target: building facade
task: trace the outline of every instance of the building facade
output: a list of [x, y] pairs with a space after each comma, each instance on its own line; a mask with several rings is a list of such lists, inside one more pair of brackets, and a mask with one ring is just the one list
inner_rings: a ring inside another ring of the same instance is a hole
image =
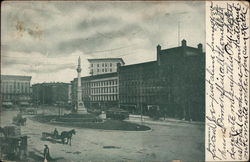
[[187, 42], [183, 39], [181, 47], [167, 49], [163, 49], [158, 45], [156, 50], [157, 60], [150, 62], [118, 67], [119, 83], [119, 90], [120, 102], [119, 100], [120, 107], [125, 109], [133, 113], [139, 113], [147, 115], [151, 114], [153, 109], [158, 112], [159, 115], [169, 117], [190, 120], [203, 121], [205, 114], [205, 54], [202, 50], [202, 45], [199, 43], [197, 48], [187, 46]]
[[30, 102], [31, 96], [30, 82], [32, 77], [31, 76], [27, 76], [9, 75], [1, 75], [1, 97], [2, 103], [3, 105], [8, 103], [20, 105], [26, 105]]
[[34, 104], [43, 105], [53, 105], [57, 104], [62, 105], [66, 105], [70, 104], [71, 100], [71, 92], [70, 85], [69, 83], [65, 83], [58, 82], [54, 83], [41, 83], [33, 84], [32, 87], [32, 92], [33, 90], [32, 96], [32, 100]]
[[100, 58], [96, 59], [88, 59], [88, 60], [90, 64], [90, 68], [89, 66], [90, 72], [91, 75], [95, 75], [109, 73], [117, 72], [117, 64], [120, 64], [122, 66], [125, 64], [122, 58]]
[[[82, 96], [84, 104], [87, 108], [104, 109], [112, 107], [116, 107], [118, 106], [119, 92], [118, 85], [119, 85], [118, 81], [118, 77], [117, 73], [106, 73], [108, 74], [103, 74], [91, 76], [83, 77], [81, 78], [82, 90]], [[76, 78], [71, 82], [72, 86], [72, 100], [73, 104], [76, 103], [76, 98], [77, 100], [76, 92], [77, 80]]]
[[155, 61], [149, 62], [119, 67], [118, 74], [119, 72], [119, 101], [120, 107], [127, 110], [131, 113], [136, 114], [140, 114], [143, 108], [143, 114], [147, 115], [150, 113], [147, 108], [149, 106], [153, 106], [158, 105], [159, 101], [158, 98], [160, 90], [160, 85], [158, 77], [158, 68], [156, 60]]

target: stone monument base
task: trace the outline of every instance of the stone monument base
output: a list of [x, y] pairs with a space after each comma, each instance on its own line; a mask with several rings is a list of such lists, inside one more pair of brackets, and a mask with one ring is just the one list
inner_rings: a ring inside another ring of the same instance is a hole
[[76, 106], [75, 110], [77, 110], [72, 113], [79, 114], [88, 114], [87, 110], [82, 102], [79, 102]]

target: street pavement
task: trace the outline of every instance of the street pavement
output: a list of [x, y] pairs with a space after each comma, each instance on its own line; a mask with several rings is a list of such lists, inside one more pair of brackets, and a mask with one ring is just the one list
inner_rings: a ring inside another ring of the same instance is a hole
[[[131, 160], [136, 161], [167, 161], [176, 159], [190, 161], [204, 160], [204, 124], [195, 124], [186, 122], [158, 121], [146, 122], [145, 119], [142, 123], [152, 128], [150, 131], [117, 131], [99, 130], [80, 128], [75, 128], [76, 132], [72, 140], [72, 145], [64, 145], [60, 143], [53, 143], [49, 141], [45, 141], [41, 140], [42, 132], [52, 132], [55, 127], [60, 131], [58, 132], [71, 130], [73, 128], [68, 127], [55, 126], [42, 123], [28, 119], [26, 126], [21, 126], [21, 133], [28, 136], [28, 150], [38, 155], [42, 156], [43, 149], [45, 143], [49, 146], [51, 155], [53, 158], [60, 159], [57, 161], [63, 161], [67, 160], [74, 161], [127, 161]], [[17, 115], [17, 111], [4, 111], [1, 115], [1, 126], [11, 125], [13, 116]], [[141, 121], [135, 118], [131, 118], [131, 122], [141, 123]]]

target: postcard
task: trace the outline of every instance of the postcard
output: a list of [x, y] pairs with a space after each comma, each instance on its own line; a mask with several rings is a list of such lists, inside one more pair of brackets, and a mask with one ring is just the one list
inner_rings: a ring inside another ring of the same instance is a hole
[[0, 160], [5, 161], [55, 162], [84, 161], [148, 161], [177, 162], [192, 161], [247, 161], [249, 157], [249, 24], [249, 3], [244, 1], [84, 1], [4, 1], [1, 6], [1, 91], [0, 132]]

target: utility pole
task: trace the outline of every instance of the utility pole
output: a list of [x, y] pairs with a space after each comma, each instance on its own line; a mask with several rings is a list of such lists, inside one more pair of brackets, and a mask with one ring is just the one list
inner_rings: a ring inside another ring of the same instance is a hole
[[37, 90], [36, 97], [36, 113], [37, 115], [38, 107], [38, 86], [35, 88], [37, 89], [36, 92]]
[[180, 22], [178, 20], [178, 46], [180, 46]]
[[45, 109], [44, 104], [44, 88], [46, 87], [43, 87], [43, 116], [45, 112], [45, 110], [44, 107]]
[[141, 112], [140, 111], [141, 115], [141, 123], [143, 121], [142, 114], [142, 86], [143, 88], [142, 83], [143, 83], [142, 78], [142, 68], [140, 68], [140, 75], [139, 73], [141, 83], [139, 87], [140, 88], [139, 91], [139, 102], [140, 110]]

